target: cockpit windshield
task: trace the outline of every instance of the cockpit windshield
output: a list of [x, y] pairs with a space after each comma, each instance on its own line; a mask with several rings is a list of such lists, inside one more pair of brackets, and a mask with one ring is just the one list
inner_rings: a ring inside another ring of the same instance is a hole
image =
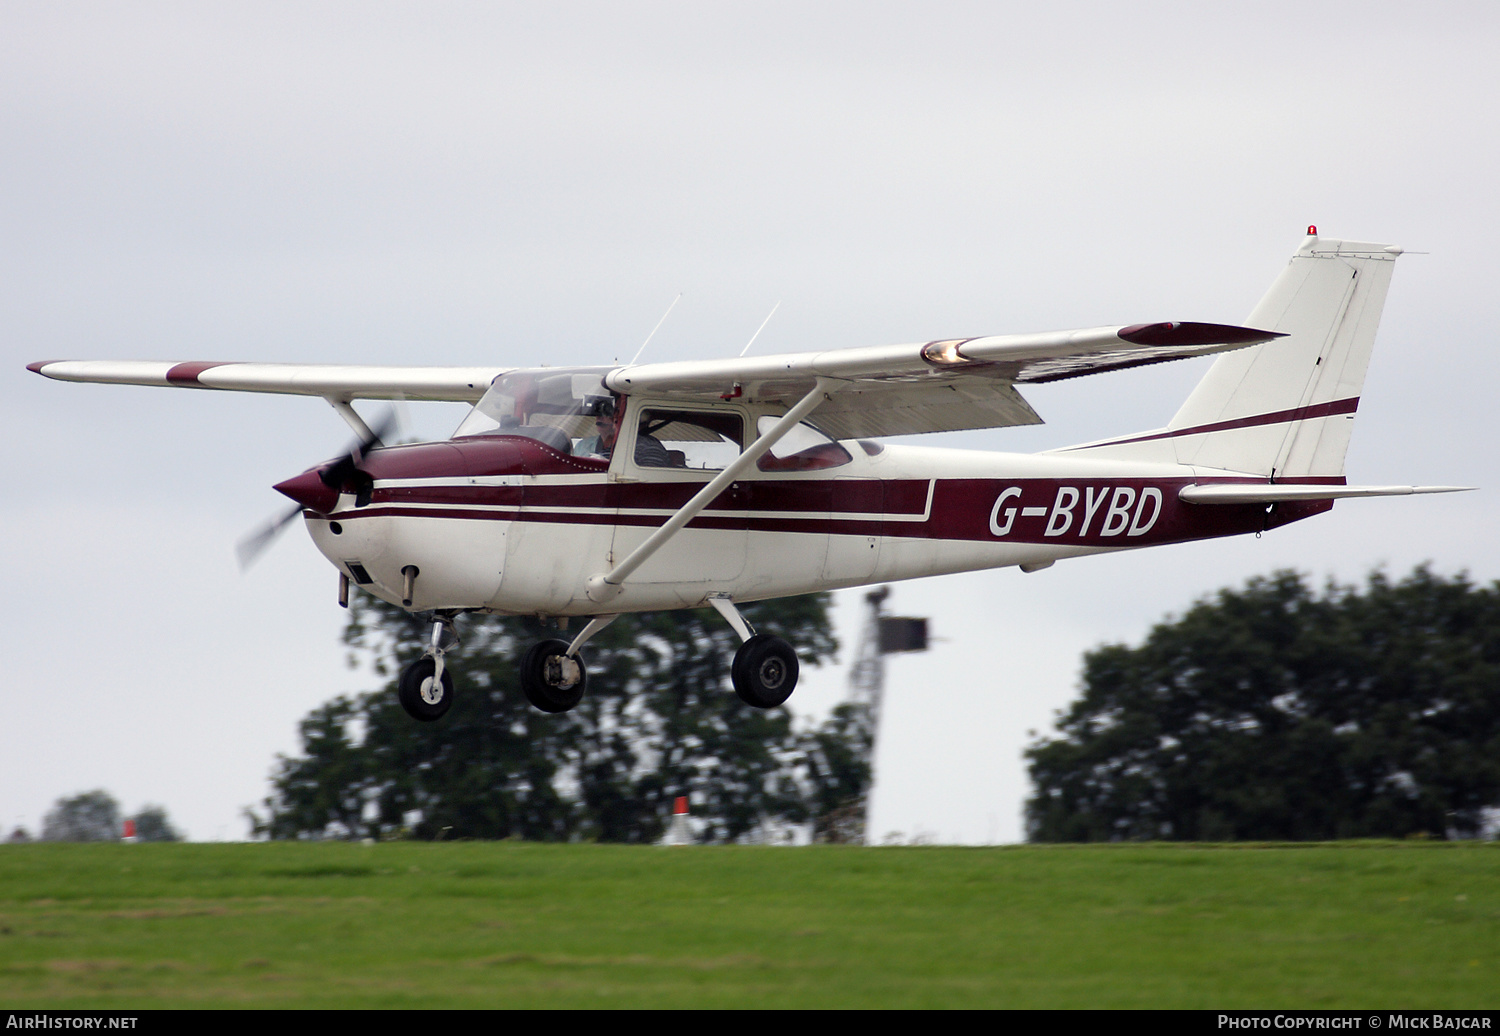
[[571, 453], [573, 441], [595, 433], [594, 418], [601, 413], [614, 414], [614, 397], [601, 381], [613, 367], [590, 367], [517, 369], [499, 376], [454, 432], [454, 437], [492, 434], [525, 436], [544, 443], [564, 453]]

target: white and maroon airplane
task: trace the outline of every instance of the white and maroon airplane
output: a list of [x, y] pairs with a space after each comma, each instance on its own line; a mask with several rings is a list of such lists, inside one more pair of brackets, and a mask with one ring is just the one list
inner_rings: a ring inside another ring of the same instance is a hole
[[[1062, 558], [1267, 530], [1331, 509], [1336, 498], [1453, 491], [1461, 487], [1349, 486], [1344, 476], [1345, 452], [1398, 247], [1322, 239], [1313, 228], [1243, 327], [1200, 323], [1157, 323], [770, 356], [625, 366], [526, 369], [127, 361], [43, 361], [28, 368], [56, 380], [321, 395], [361, 436], [354, 450], [275, 487], [298, 504], [275, 528], [301, 513], [316, 545], [339, 571], [341, 603], [351, 580], [370, 594], [433, 618], [431, 645], [399, 679], [401, 703], [418, 720], [436, 720], [451, 706], [454, 684], [443, 662], [457, 614], [483, 612], [588, 619], [571, 643], [552, 639], [532, 646], [520, 667], [529, 702], [545, 712], [564, 712], [580, 702], [588, 681], [581, 646], [620, 613], [713, 606], [743, 638], [731, 671], [735, 691], [752, 707], [780, 706], [796, 686], [798, 659], [785, 640], [753, 631], [734, 603], [945, 573], [1010, 566], [1033, 572]], [[873, 437], [1041, 423], [1016, 386], [1207, 354], [1223, 352], [1165, 428], [1029, 455], [880, 444]], [[448, 441], [386, 447], [349, 404], [367, 398], [468, 401], [474, 407]]]

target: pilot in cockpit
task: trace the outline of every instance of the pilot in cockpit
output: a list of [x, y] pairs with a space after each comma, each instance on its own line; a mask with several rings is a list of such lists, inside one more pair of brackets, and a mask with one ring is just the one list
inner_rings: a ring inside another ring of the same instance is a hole
[[[620, 417], [614, 400], [605, 400], [598, 403], [594, 416], [596, 434], [579, 440], [573, 450], [574, 456], [610, 458], [618, 437]], [[665, 467], [670, 466], [671, 462], [668, 452], [661, 442], [642, 428], [637, 433], [634, 454], [636, 464], [642, 466]]]

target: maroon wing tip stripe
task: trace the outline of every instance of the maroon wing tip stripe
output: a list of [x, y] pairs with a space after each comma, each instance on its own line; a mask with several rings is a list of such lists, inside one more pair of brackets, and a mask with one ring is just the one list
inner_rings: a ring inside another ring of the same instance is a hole
[[35, 373], [42, 374], [43, 368], [52, 363], [61, 362], [54, 360], [49, 360], [45, 361], [38, 361], [27, 364], [26, 369]]
[[166, 373], [166, 380], [171, 386], [208, 388], [198, 380], [199, 375], [210, 368], [226, 365], [223, 361], [196, 361], [176, 364]]
[[1119, 338], [1139, 345], [1167, 347], [1189, 347], [1216, 344], [1250, 344], [1286, 336], [1282, 333], [1230, 325], [1195, 322], [1163, 322], [1159, 323], [1131, 325], [1117, 332]]

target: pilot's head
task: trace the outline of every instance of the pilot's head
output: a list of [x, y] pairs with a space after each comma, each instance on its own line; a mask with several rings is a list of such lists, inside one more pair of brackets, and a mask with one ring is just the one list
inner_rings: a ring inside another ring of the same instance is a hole
[[594, 420], [595, 431], [601, 446], [612, 447], [617, 437], [616, 408], [614, 401], [610, 400], [605, 400], [599, 403], [595, 411]]

